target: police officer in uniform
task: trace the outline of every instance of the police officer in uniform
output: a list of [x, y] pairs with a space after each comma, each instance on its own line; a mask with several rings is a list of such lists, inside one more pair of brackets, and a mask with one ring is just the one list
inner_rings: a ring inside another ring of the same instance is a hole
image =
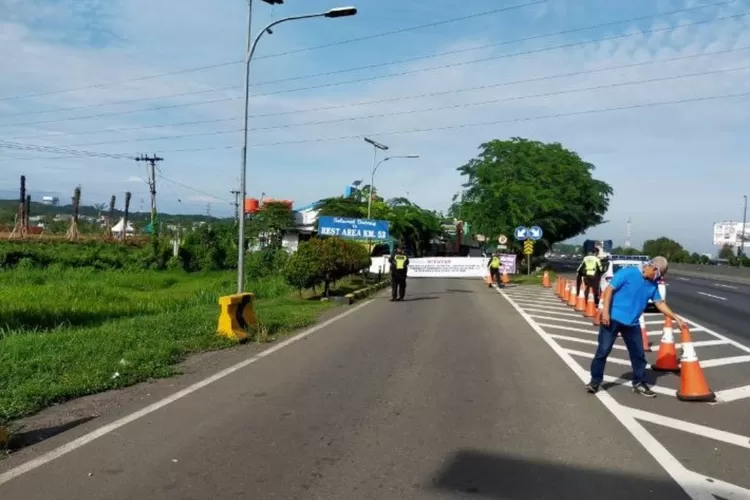
[[501, 261], [499, 256], [499, 252], [495, 251], [492, 255], [488, 263], [488, 265], [490, 272], [491, 281], [488, 285], [488, 287], [492, 288], [492, 282], [495, 282], [499, 287], [502, 286], [500, 277], [500, 273]]
[[409, 260], [407, 255], [405, 255], [402, 247], [398, 246], [394, 255], [391, 256], [389, 260], [391, 272], [392, 296], [391, 301], [403, 300], [405, 294], [406, 282]]
[[585, 286], [585, 297], [588, 301], [588, 294], [593, 288], [594, 300], [598, 306], [599, 300], [599, 294], [600, 290], [599, 286], [599, 282], [602, 272], [602, 266], [599, 258], [593, 254], [595, 253], [592, 249], [579, 265], [578, 271], [579, 275], [583, 273], [583, 282]]

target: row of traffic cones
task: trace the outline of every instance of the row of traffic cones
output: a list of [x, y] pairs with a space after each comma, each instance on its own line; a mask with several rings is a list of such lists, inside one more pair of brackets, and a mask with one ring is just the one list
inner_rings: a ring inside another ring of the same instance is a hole
[[[715, 395], [711, 390], [707, 382], [692, 342], [692, 338], [687, 327], [681, 328], [682, 355], [678, 361], [671, 318], [665, 316], [665, 323], [656, 361], [652, 366], [654, 371], [680, 373], [680, 387], [677, 392], [677, 398], [682, 401], [715, 402]], [[563, 302], [592, 319], [595, 326], [601, 323], [602, 301], [597, 305], [591, 293], [586, 301], [583, 288], [575, 295], [575, 281], [558, 277], [555, 293]], [[644, 316], [642, 314], [639, 320], [644, 351], [650, 352], [651, 348]]]

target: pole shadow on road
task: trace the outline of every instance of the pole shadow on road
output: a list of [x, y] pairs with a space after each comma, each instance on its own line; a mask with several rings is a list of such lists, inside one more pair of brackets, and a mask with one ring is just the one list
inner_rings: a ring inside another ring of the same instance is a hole
[[80, 418], [58, 425], [30, 430], [25, 432], [14, 432], [8, 444], [8, 451], [15, 452], [27, 447], [35, 445], [41, 442], [63, 433], [92, 420], [97, 417], [91, 416]]
[[431, 296], [414, 296], [410, 297], [406, 297], [402, 300], [405, 302], [417, 301], [428, 300], [432, 300], [439, 299], [439, 297]]
[[475, 450], [461, 450], [451, 457], [432, 482], [432, 488], [465, 495], [469, 494], [473, 498], [525, 500], [582, 500], [606, 498], [612, 500], [640, 498], [687, 499], [681, 488], [666, 477], [662, 479], [607, 470], [580, 467], [501, 454], [492, 454]]

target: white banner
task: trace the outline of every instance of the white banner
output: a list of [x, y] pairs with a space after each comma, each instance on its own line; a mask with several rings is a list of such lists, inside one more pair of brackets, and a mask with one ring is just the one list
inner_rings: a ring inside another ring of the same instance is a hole
[[[425, 258], [410, 258], [408, 272], [408, 278], [479, 278], [489, 275], [489, 257], [429, 257]], [[501, 254], [501, 270], [511, 274], [516, 273], [516, 256], [512, 254]], [[385, 273], [389, 272], [388, 256], [372, 258], [371, 273]]]

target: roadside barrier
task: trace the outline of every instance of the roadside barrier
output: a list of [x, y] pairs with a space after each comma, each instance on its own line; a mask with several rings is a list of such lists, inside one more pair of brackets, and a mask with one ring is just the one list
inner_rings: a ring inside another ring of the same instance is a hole
[[248, 328], [256, 325], [257, 321], [253, 306], [254, 294], [250, 293], [241, 293], [220, 297], [218, 302], [220, 307], [220, 312], [218, 322], [217, 332], [221, 335], [236, 341], [241, 342], [248, 340]]

